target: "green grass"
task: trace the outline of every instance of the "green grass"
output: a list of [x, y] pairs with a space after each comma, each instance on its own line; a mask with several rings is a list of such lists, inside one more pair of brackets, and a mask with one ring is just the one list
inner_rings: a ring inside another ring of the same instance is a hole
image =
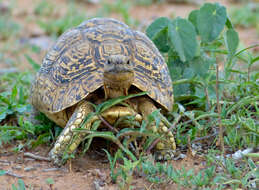
[[[46, 14], [52, 14], [50, 13], [44, 13], [37, 11], [38, 9], [41, 11], [45, 11], [43, 10], [49, 11], [49, 9], [44, 7], [47, 7], [51, 5], [44, 3], [43, 5], [39, 5], [38, 4], [39, 8], [36, 7], [35, 12], [40, 12], [37, 14], [41, 15], [38, 20], [37, 22], [40, 27], [49, 35], [51, 35], [57, 37], [59, 36], [67, 30], [72, 27], [74, 27], [78, 25], [88, 18], [88, 16], [84, 13], [80, 11], [78, 11], [78, 8], [72, 3], [69, 4], [68, 9], [65, 15], [57, 18], [56, 17], [52, 17], [46, 16]], [[41, 9], [41, 6], [43, 6], [43, 9]], [[43, 15], [45, 15], [44, 19]]]
[[0, 15], [0, 40], [6, 40], [10, 38], [10, 37], [14, 37], [19, 34], [20, 28], [21, 28], [19, 24], [14, 21], [10, 18], [10, 15]]
[[240, 26], [246, 28], [251, 27], [255, 27], [258, 25], [259, 13], [259, 5], [255, 3], [251, 4], [246, 4], [240, 7], [237, 7], [230, 9], [230, 17], [234, 25]]
[[97, 15], [99, 17], [106, 17], [112, 13], [115, 13], [121, 16], [123, 20], [127, 25], [131, 26], [135, 26], [138, 24], [137, 20], [133, 19], [130, 14], [130, 7], [131, 9], [133, 5], [131, 1], [129, 1], [117, 0], [111, 3], [108, 3], [104, 0], [105, 1], [101, 1], [101, 5], [102, 5], [100, 9], [98, 10]]

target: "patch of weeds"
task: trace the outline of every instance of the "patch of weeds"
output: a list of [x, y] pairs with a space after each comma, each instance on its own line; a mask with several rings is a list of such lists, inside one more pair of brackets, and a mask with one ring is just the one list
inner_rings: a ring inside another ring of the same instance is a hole
[[[146, 92], [142, 92], [142, 93], [127, 95], [129, 96], [123, 96], [116, 98], [108, 100], [98, 105], [96, 105], [92, 104], [95, 109], [95, 111], [88, 114], [81, 125], [81, 128], [75, 129], [74, 132], [83, 133], [85, 134], [84, 140], [88, 140], [83, 151], [84, 154], [88, 149], [89, 148], [93, 138], [98, 137], [106, 139], [114, 143], [128, 156], [133, 160], [136, 160], [136, 156], [129, 150], [129, 144], [133, 141], [138, 137], [145, 136], [156, 136], [156, 139], [158, 135], [154, 134], [147, 130], [145, 130], [145, 126], [144, 125], [139, 128], [135, 129], [134, 127], [135, 125], [139, 125], [139, 123], [134, 122], [132, 118], [124, 118], [124, 122], [132, 122], [126, 124], [132, 128], [125, 128], [119, 131], [118, 130], [111, 127], [111, 129], [109, 126], [109, 131], [97, 131], [97, 130], [101, 123], [101, 121], [98, 116], [101, 116], [101, 113], [115, 105], [119, 104], [128, 99], [146, 94]], [[72, 155], [67, 154], [66, 150], [63, 155], [63, 162], [64, 162], [69, 158], [73, 157], [73, 153]], [[93, 122], [92, 126], [90, 131], [84, 128], [84, 127], [89, 121]], [[122, 143], [121, 140], [126, 136], [131, 136], [131, 134], [133, 138], [125, 139]], [[76, 134], [70, 143], [74, 143], [72, 142], [77, 138]], [[96, 118], [98, 119], [93, 119]]]
[[144, 6], [148, 6], [153, 4], [154, 2], [154, 0], [134, 0], [134, 4]]
[[55, 8], [54, 4], [53, 4], [50, 2], [46, 0], [42, 0], [40, 1], [36, 4], [36, 5], [34, 9], [34, 13], [37, 15], [42, 16], [48, 16], [48, 17], [53, 15]]
[[[225, 142], [233, 151], [242, 148], [258, 146], [259, 141], [258, 134], [255, 129], [258, 124], [257, 119], [258, 102], [259, 94], [258, 82], [256, 78], [256, 74], [251, 73], [250, 68], [258, 59], [258, 57], [245, 53], [250, 48], [237, 51], [239, 40], [238, 35], [227, 15], [226, 8], [218, 4], [205, 3], [199, 10], [195, 10], [190, 13], [188, 19], [179, 18], [171, 19], [163, 17], [157, 19], [147, 28], [146, 33], [151, 38], [158, 48], [165, 56], [171, 75], [173, 81], [175, 100], [191, 111], [182, 111], [182, 118], [177, 127], [177, 142], [180, 144], [186, 144], [189, 136], [191, 141], [200, 136], [208, 136], [215, 130], [212, 126], [218, 125], [218, 106], [222, 107], [220, 115], [222, 124], [225, 128]], [[241, 71], [237, 70], [235, 66], [238, 62], [242, 62], [247, 65], [247, 70]], [[217, 78], [217, 67], [219, 67], [219, 62], [224, 62], [224, 67], [220, 70]], [[217, 19], [208, 16], [217, 14]], [[214, 89], [219, 82], [217, 91]], [[198, 35], [201, 40], [196, 40]], [[219, 96], [219, 102], [217, 102], [217, 96]], [[172, 114], [176, 114], [175, 109]], [[213, 134], [217, 137], [216, 133]]]
[[28, 103], [30, 81], [32, 80], [32, 76], [28, 73], [19, 73], [17, 76], [17, 73], [12, 73], [5, 75], [0, 78], [1, 84], [1, 88], [5, 89], [4, 90], [3, 92], [0, 92], [0, 106], [1, 110], [0, 115], [0, 122], [1, 122], [8, 117], [16, 116], [24, 114], [24, 113], [29, 111], [30, 107]]
[[21, 144], [16, 148], [19, 152], [24, 146], [31, 147], [35, 147], [43, 143], [49, 142], [52, 138], [51, 129], [54, 125], [52, 121], [51, 123], [46, 117], [41, 114], [37, 118], [42, 122], [36, 122], [39, 124], [32, 124], [29, 119], [30, 115], [32, 114], [31, 111], [32, 108], [28, 101], [29, 95], [30, 83], [32, 79], [32, 75], [29, 73], [13, 73], [2, 76], [0, 79], [1, 87], [5, 90], [2, 92], [0, 92], [0, 124], [1, 122], [0, 131], [0, 147], [3, 144], [9, 143], [13, 140], [26, 140], [25, 144]]
[[0, 40], [6, 40], [10, 38], [11, 37], [15, 36], [19, 33], [20, 29], [21, 28], [19, 24], [12, 20], [12, 19], [11, 15], [1, 15], [0, 13]]
[[251, 159], [240, 161], [236, 161], [229, 158], [222, 160], [217, 157], [213, 154], [208, 154], [209, 160], [213, 160], [206, 166], [206, 168], [194, 173], [194, 169], [187, 170], [183, 167], [182, 169], [174, 169], [171, 164], [163, 163], [155, 163], [148, 161], [144, 161], [141, 163], [141, 167], [138, 168], [140, 173], [144, 173], [145, 178], [152, 183], [157, 184], [164, 184], [173, 183], [177, 184], [179, 189], [180, 188], [205, 189], [211, 187], [214, 189], [224, 189], [228, 187], [232, 189], [242, 188], [243, 189], [256, 189], [259, 180], [258, 175], [258, 169], [255, 164]]
[[[137, 160], [133, 161], [125, 157], [120, 150], [117, 151], [114, 157], [112, 157], [108, 151], [104, 150], [106, 152], [110, 165], [111, 173], [110, 173], [112, 180], [113, 183], [119, 183], [120, 189], [124, 190], [133, 189], [132, 183], [133, 177], [133, 173], [137, 167], [138, 167], [141, 162], [141, 160]], [[123, 161], [123, 163], [119, 165], [119, 168], [116, 168], [115, 165], [118, 159], [122, 159]], [[119, 178], [119, 179], [116, 178], [120, 177]]]
[[200, 171], [196, 174], [191, 168], [191, 170], [187, 170], [183, 167], [184, 168], [178, 170], [173, 168], [174, 167], [170, 164], [164, 163], [155, 163], [155, 164], [151, 162], [142, 162], [141, 172], [145, 174], [147, 179], [151, 182], [157, 184], [164, 184], [172, 182], [178, 185], [178, 187], [182, 187], [189, 188], [191, 187], [195, 189], [204, 188], [208, 186], [209, 185], [213, 185], [213, 179], [215, 175], [215, 166], [209, 167], [205, 169]]
[[213, 181], [217, 187], [225, 188], [227, 187], [231, 187], [231, 189], [235, 189], [239, 188], [244, 189], [254, 189], [258, 188], [259, 181], [259, 177], [258, 168], [252, 159], [248, 158], [248, 159], [245, 158], [241, 160], [235, 160], [231, 158], [225, 158], [218, 156], [217, 156], [211, 151], [210, 150], [207, 156], [208, 164], [217, 167], [217, 172], [215, 177]]
[[250, 27], [255, 27], [258, 25], [259, 15], [259, 4], [255, 3], [247, 3], [246, 5], [239, 7], [237, 7], [230, 9], [230, 17], [234, 25], [235, 25], [247, 28]]
[[26, 190], [25, 184], [23, 180], [22, 179], [18, 179], [18, 186], [14, 186], [16, 185], [12, 184], [12, 190]]
[[137, 21], [132, 18], [129, 12], [129, 11], [132, 6], [132, 5], [131, 1], [126, 1], [126, 2], [122, 0], [117, 0], [112, 3], [108, 3], [104, 0], [101, 4], [102, 4], [102, 8], [98, 11], [97, 15], [100, 16], [106, 16], [111, 14], [112, 13], [116, 13], [122, 16], [124, 22], [128, 25], [132, 26], [136, 26], [137, 25]]
[[72, 27], [74, 27], [80, 24], [85, 20], [87, 19], [87, 15], [81, 12], [76, 8], [74, 4], [70, 4], [68, 10], [64, 16], [58, 18], [48, 19], [46, 20], [42, 19], [37, 21], [38, 25], [43, 29], [45, 30], [48, 35], [59, 36], [65, 32], [67, 30]]
[[52, 178], [47, 178], [46, 181], [47, 184], [49, 185], [50, 189], [53, 189], [54, 181]]
[[6, 171], [4, 170], [0, 170], [0, 176], [2, 176], [6, 174]]

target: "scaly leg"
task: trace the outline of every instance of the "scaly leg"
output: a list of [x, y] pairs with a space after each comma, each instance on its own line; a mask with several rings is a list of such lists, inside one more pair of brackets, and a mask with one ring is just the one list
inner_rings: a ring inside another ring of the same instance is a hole
[[[154, 125], [152, 125], [151, 128], [153, 132], [157, 133], [157, 131], [160, 135], [164, 135], [164, 138], [156, 144], [156, 153], [158, 153], [158, 156], [157, 156], [159, 160], [163, 159], [165, 160], [170, 159], [172, 151], [176, 149], [176, 146], [174, 137], [171, 131], [168, 131], [168, 128], [161, 122], [160, 122], [158, 130], [157, 127]], [[142, 115], [145, 118], [143, 119], [147, 119], [147, 116], [157, 109], [153, 102], [148, 98], [146, 97], [143, 97], [135, 99], [137, 100], [138, 110]]]
[[[92, 106], [89, 102], [84, 101], [78, 105], [70, 118], [62, 132], [59, 136], [53, 148], [52, 149], [49, 154], [51, 159], [53, 160], [54, 164], [61, 165], [62, 155], [63, 157], [64, 152], [66, 152], [70, 155], [75, 150], [82, 141], [86, 135], [83, 133], [78, 133], [75, 137], [71, 143], [72, 137], [73, 139], [74, 134], [73, 130], [80, 127], [86, 116], [90, 113], [94, 111], [93, 107]], [[90, 129], [92, 124], [92, 121], [91, 121], [84, 126], [82, 126], [86, 129]]]

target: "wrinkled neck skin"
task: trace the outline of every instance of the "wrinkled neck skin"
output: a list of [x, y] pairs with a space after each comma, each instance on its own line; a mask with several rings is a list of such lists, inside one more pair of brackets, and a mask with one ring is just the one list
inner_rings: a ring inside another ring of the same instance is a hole
[[116, 98], [120, 96], [124, 96], [128, 95], [128, 90], [133, 82], [134, 78], [134, 73], [132, 72], [128, 72], [128, 71], [126, 72], [104, 72], [104, 84], [105, 98], [107, 99]]

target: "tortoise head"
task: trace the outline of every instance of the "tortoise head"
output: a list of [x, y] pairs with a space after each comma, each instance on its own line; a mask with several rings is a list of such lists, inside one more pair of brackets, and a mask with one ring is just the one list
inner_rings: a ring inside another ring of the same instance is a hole
[[133, 66], [131, 61], [129, 57], [122, 55], [112, 55], [108, 57], [106, 62], [104, 66], [104, 73], [116, 74], [129, 72], [132, 73], [133, 73]]
[[[112, 55], [107, 58], [106, 64], [105, 62], [104, 67], [104, 87], [113, 91], [111, 92], [106, 90], [106, 97], [110, 97], [112, 98], [123, 95], [127, 95], [127, 92], [134, 80], [134, 71], [132, 62], [130, 58], [126, 56], [122, 55]], [[113, 92], [116, 91], [115, 95]]]

